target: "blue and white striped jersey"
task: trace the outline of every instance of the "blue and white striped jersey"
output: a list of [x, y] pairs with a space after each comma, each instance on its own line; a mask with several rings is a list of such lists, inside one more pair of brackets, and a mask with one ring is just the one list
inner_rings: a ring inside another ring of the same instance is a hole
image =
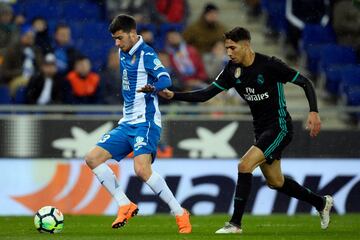
[[158, 105], [158, 98], [156, 93], [139, 93], [135, 91], [148, 84], [153, 85], [162, 76], [170, 77], [154, 50], [144, 42], [140, 35], [138, 42], [131, 48], [129, 52], [124, 52], [119, 49], [120, 63], [120, 71], [122, 79], [122, 92], [124, 100], [123, 118], [118, 122], [121, 123], [135, 124], [150, 121], [154, 121], [157, 125], [161, 127], [161, 114]]

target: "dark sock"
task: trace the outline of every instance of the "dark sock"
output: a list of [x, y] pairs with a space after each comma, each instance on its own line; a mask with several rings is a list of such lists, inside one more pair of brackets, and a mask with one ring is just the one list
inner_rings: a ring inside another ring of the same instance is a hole
[[324, 207], [325, 203], [324, 198], [314, 193], [309, 189], [302, 186], [292, 179], [285, 177], [285, 180], [283, 185], [281, 188], [277, 188], [278, 191], [283, 193], [287, 195], [306, 202], [314, 206], [318, 211], [322, 211]]
[[252, 183], [252, 173], [238, 173], [238, 177], [234, 200], [234, 210], [230, 223], [240, 226], [241, 226], [241, 222], [244, 212], [248, 197], [249, 197]]

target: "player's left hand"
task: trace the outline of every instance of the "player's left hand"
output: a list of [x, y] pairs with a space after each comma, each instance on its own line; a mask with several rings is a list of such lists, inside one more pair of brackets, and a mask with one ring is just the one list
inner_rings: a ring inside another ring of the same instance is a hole
[[137, 90], [137, 92], [150, 93], [154, 92], [155, 91], [155, 87], [153, 85], [147, 84], [145, 86]]
[[310, 112], [308, 116], [308, 117], [306, 125], [306, 130], [307, 128], [310, 132], [310, 136], [312, 137], [316, 137], [319, 134], [321, 126], [321, 121], [318, 113], [316, 112]]

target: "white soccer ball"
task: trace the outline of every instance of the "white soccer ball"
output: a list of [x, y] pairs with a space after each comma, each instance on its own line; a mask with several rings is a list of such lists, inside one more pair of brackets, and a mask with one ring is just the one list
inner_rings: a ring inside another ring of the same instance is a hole
[[62, 213], [56, 208], [52, 206], [44, 206], [36, 212], [34, 219], [34, 224], [36, 229], [40, 232], [55, 233], [60, 233], [64, 226], [64, 218]]

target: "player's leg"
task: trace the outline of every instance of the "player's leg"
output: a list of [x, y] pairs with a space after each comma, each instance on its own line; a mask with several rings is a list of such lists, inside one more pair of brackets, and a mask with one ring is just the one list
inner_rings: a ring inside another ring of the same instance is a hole
[[313, 206], [319, 211], [321, 219], [321, 226], [324, 230], [328, 227], [330, 219], [330, 211], [333, 203], [332, 196], [320, 196], [309, 189], [304, 187], [299, 184], [294, 180], [288, 177], [284, 177], [281, 170], [281, 161], [275, 159], [271, 164], [263, 163], [260, 167], [269, 187], [285, 194], [291, 197], [307, 202]]
[[126, 196], [124, 192], [120, 188], [115, 175], [112, 170], [105, 162], [113, 156], [106, 150], [98, 146], [96, 146], [86, 155], [85, 160], [87, 164], [95, 175], [99, 181], [107, 190], [111, 194], [118, 204], [120, 206], [126, 205], [130, 203], [130, 200]]
[[172, 193], [165, 181], [157, 172], [153, 171], [151, 165], [155, 158], [157, 149], [157, 144], [160, 138], [160, 133], [161, 129], [153, 123], [149, 123], [149, 125], [143, 128], [138, 128], [135, 139], [134, 144], [134, 167], [136, 175], [146, 183], [152, 190], [156, 194], [166, 203], [167, 203], [172, 212], [176, 216], [176, 220], [179, 228], [179, 233], [190, 233], [192, 229], [190, 223], [189, 214], [187, 210], [183, 209]]
[[[85, 160], [87, 164], [92, 170], [101, 184], [105, 187], [115, 200], [119, 206], [118, 216], [111, 226], [114, 228], [122, 227], [126, 222], [129, 219], [138, 212], [137, 206], [130, 201], [120, 187], [114, 173], [110, 167], [105, 163], [108, 159], [113, 158], [119, 161], [131, 151], [131, 147], [127, 140], [127, 135], [126, 137], [124, 126], [118, 126], [100, 139], [96, 146], [86, 155]], [[132, 211], [129, 211], [130, 207]]]
[[252, 173], [254, 169], [265, 161], [264, 156], [261, 150], [257, 146], [252, 146], [247, 152], [241, 159], [238, 165], [238, 178], [236, 187], [235, 191], [234, 202], [234, 210], [230, 221], [227, 224], [226, 222], [224, 227], [215, 232], [219, 234], [238, 233], [242, 233], [241, 224], [242, 218], [250, 192], [252, 183]]

